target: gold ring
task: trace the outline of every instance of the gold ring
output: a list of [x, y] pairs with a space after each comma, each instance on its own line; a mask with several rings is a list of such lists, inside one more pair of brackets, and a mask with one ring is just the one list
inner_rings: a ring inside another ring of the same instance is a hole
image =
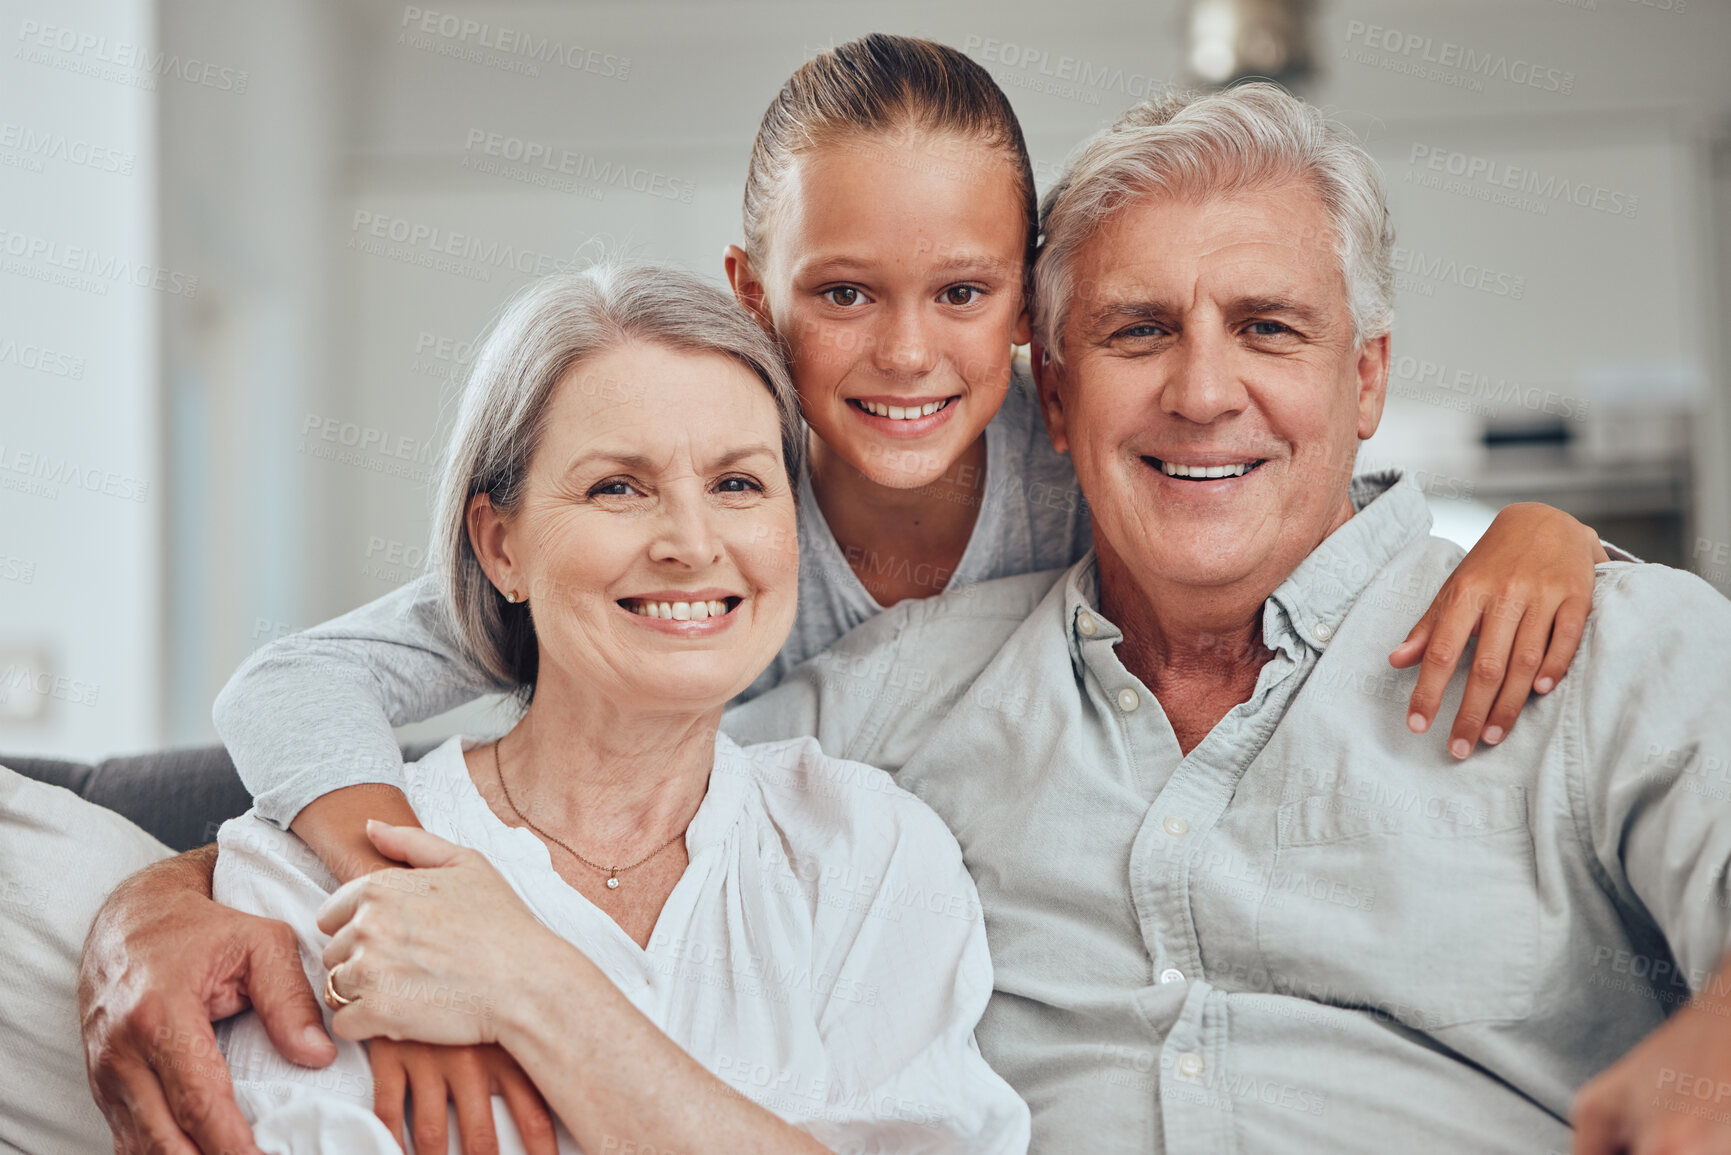
[[344, 997], [335, 988], [334, 977], [337, 972], [345, 963], [340, 963], [328, 971], [324, 986], [323, 999], [327, 1007], [335, 1011], [356, 1002], [357, 998]]

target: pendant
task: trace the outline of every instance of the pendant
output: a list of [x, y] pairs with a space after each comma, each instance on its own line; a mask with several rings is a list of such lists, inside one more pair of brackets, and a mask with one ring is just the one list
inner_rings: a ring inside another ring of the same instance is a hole
[[617, 889], [619, 886], [619, 881], [615, 870], [606, 881], [606, 886], [610, 889]]

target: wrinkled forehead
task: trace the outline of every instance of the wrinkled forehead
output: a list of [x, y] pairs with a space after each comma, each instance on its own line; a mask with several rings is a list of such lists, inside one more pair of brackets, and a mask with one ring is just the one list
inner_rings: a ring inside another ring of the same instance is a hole
[[763, 442], [773, 446], [779, 441], [779, 418], [771, 392], [754, 372], [736, 359], [721, 352], [681, 350], [630, 341], [574, 363], [561, 374], [551, 395], [541, 448], [560, 456], [600, 444], [635, 446], [640, 456], [668, 461], [719, 448], [731, 448]]
[[1346, 311], [1348, 292], [1339, 254], [1338, 233], [1321, 197], [1310, 182], [1288, 180], [1217, 194], [1151, 192], [1126, 198], [1083, 240], [1076, 250], [1070, 316], [1082, 320], [1113, 295], [1158, 293], [1173, 304], [1184, 304], [1203, 294], [1238, 298], [1303, 296], [1312, 308]]

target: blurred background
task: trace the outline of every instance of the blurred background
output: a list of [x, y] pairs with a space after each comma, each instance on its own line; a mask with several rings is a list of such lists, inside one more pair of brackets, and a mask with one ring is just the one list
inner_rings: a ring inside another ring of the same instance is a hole
[[1386, 168], [1400, 240], [1395, 359], [1387, 417], [1361, 462], [1419, 471], [1445, 534], [1470, 543], [1501, 504], [1536, 498], [1569, 510], [1639, 556], [1692, 570], [1731, 592], [1731, 68], [1731, 4], [1723, 0], [995, 0], [877, 4], [716, 0], [403, 4], [390, 0], [0, 0], [0, 750], [88, 757], [212, 739], [210, 701], [254, 647], [373, 599], [425, 570], [430, 478], [469, 345], [507, 296], [537, 274], [608, 251], [672, 260], [720, 279], [722, 247], [737, 238], [745, 164], [759, 117], [787, 74], [815, 52], [872, 30], [928, 36], [961, 48], [990, 70], [1018, 108], [1044, 189], [1076, 143], [1152, 91], [1273, 74], [1353, 128]]

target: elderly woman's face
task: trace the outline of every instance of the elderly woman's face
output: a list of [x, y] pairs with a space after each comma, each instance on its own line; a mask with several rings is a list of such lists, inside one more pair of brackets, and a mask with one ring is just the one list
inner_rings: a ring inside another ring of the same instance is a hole
[[1294, 183], [1195, 201], [1148, 197], [1124, 206], [1077, 255], [1076, 285], [1064, 332], [1065, 364], [1045, 390], [1054, 437], [1071, 455], [1090, 506], [1097, 545], [1123, 560], [1131, 571], [1169, 586], [1270, 590], [1352, 511], [1347, 492], [1357, 440], [1371, 436], [1381, 415], [1389, 340], [1356, 341], [1329, 216], [1310, 185]]
[[572, 366], [555, 387], [542, 440], [531, 461], [522, 505], [497, 526], [489, 573], [501, 590], [527, 593], [539, 644], [538, 694], [562, 685], [622, 702], [699, 709], [721, 704], [745, 687], [768, 665], [790, 631], [797, 600], [796, 504], [780, 455], [781, 436], [776, 408], [767, 387], [745, 366], [722, 354], [682, 352], [647, 344], [625, 344]]

